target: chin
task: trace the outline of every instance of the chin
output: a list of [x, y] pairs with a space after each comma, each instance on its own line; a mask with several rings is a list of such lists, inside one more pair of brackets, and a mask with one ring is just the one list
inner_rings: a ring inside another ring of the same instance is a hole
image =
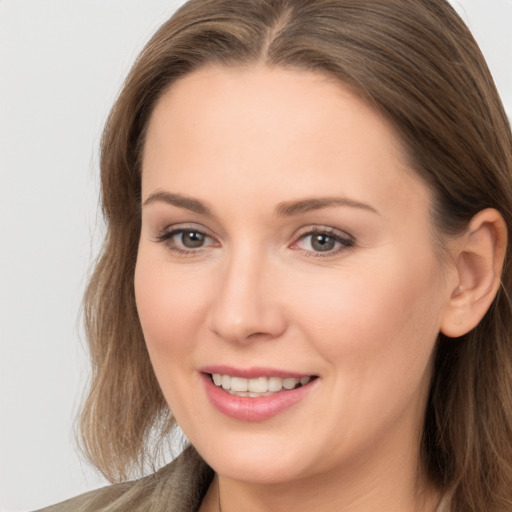
[[216, 473], [225, 478], [252, 484], [257, 485], [278, 485], [300, 479], [302, 476], [302, 471], [297, 471], [296, 467], [292, 469], [288, 466], [280, 464], [275, 464], [275, 458], [262, 462], [243, 460], [237, 458], [230, 460], [222, 460], [212, 466]]
[[254, 484], [280, 484], [303, 478], [307, 472], [307, 455], [302, 453], [295, 443], [293, 448], [277, 436], [274, 440], [257, 439], [255, 435], [254, 439], [229, 440], [225, 443], [215, 443], [215, 447], [211, 445], [203, 451], [199, 445], [195, 447], [210, 466], [222, 477]]

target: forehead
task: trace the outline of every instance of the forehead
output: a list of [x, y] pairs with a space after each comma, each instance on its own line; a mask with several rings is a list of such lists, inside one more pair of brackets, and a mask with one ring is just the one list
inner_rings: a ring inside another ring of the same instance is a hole
[[391, 125], [383, 116], [347, 87], [321, 73], [266, 67], [261, 65], [244, 68], [208, 67], [196, 71], [175, 82], [158, 101], [150, 120], [143, 159], [143, 196], [156, 187], [182, 188], [181, 193], [193, 189], [200, 194], [222, 189], [222, 183], [240, 187], [241, 191], [249, 186], [254, 195], [267, 196], [270, 190], [286, 184], [290, 195], [337, 193], [356, 196], [361, 200], [393, 204], [399, 196], [405, 201], [411, 199], [411, 186], [428, 201], [428, 189], [408, 166], [401, 142]]

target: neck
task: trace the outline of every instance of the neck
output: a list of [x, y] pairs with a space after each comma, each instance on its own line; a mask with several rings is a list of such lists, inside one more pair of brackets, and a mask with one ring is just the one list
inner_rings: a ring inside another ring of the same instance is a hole
[[240, 510], [247, 512], [287, 512], [292, 509], [296, 512], [309, 512], [313, 510], [321, 510], [325, 512], [435, 512], [443, 494], [418, 473], [418, 457], [401, 458], [400, 450], [385, 457], [361, 457], [358, 463], [351, 462], [337, 470], [287, 482], [275, 483], [248, 483], [216, 475], [200, 512], [232, 512]]
[[337, 483], [337, 491], [333, 494], [333, 485], [329, 486], [324, 483], [313, 488], [306, 486], [301, 481], [296, 485], [278, 486], [271, 488], [245, 484], [241, 485], [237, 482], [219, 478], [215, 492], [215, 507], [211, 510], [217, 512], [231, 512], [241, 510], [248, 512], [287, 512], [291, 510], [295, 512], [308, 512], [312, 510], [321, 510], [325, 512], [367, 512], [371, 511], [388, 512], [435, 512], [441, 499], [441, 494], [434, 489], [426, 489], [420, 493], [395, 488], [393, 492], [384, 493], [375, 487], [362, 494]]

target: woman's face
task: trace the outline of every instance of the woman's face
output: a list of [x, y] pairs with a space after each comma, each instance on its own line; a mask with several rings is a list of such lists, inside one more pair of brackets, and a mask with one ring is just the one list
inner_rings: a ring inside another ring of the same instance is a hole
[[348, 89], [318, 73], [256, 67], [240, 69], [212, 67], [193, 72], [173, 85], [158, 102], [149, 124], [143, 160], [142, 185], [142, 228], [135, 277], [137, 307], [153, 367], [167, 402], [182, 429], [208, 463], [221, 475], [250, 482], [275, 483], [328, 474], [379, 474], [392, 467], [416, 468], [424, 409], [431, 375], [433, 349], [449, 294], [446, 272], [433, 245], [429, 210], [432, 200], [428, 189], [407, 166], [398, 139], [387, 121]]

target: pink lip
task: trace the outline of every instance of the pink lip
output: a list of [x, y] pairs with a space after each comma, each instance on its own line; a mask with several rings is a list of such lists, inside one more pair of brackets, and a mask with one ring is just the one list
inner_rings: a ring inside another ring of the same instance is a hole
[[249, 378], [268, 377], [295, 378], [311, 376], [311, 374], [304, 374], [276, 369], [259, 367], [253, 367], [244, 369], [231, 367], [226, 365], [216, 365], [214, 366], [208, 366], [204, 367], [199, 370], [202, 373], [228, 375], [234, 377]]
[[[271, 395], [259, 397], [248, 397], [232, 395], [227, 392], [213, 383], [209, 374], [211, 372], [206, 372], [201, 374], [205, 387], [206, 393], [211, 403], [218, 411], [227, 416], [238, 420], [252, 422], [264, 421], [276, 416], [293, 405], [305, 398], [308, 393], [319, 379], [314, 379], [307, 384], [298, 388], [291, 390], [282, 391]], [[256, 376], [267, 376], [268, 372], [252, 374], [252, 369], [249, 373]], [[234, 376], [242, 376], [240, 371], [235, 373], [227, 372], [223, 373]], [[273, 376], [279, 376], [275, 373], [272, 373]], [[222, 373], [216, 370], [215, 373]]]

